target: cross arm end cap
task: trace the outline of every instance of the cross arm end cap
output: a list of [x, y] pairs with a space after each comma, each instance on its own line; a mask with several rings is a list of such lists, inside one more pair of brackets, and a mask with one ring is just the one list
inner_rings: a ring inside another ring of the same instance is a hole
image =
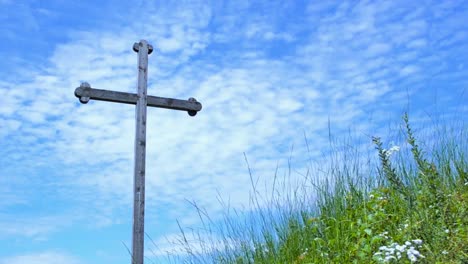
[[[133, 51], [138, 52], [139, 50], [139, 48], [142, 42], [138, 42], [140, 43], [134, 43], [133, 47]], [[147, 44], [148, 48], [148, 55], [152, 53], [153, 51], [153, 46], [149, 44]]]
[[202, 108], [201, 102], [200, 104], [195, 98], [191, 97], [187, 100], [190, 102], [197, 103], [195, 104], [199, 105], [199, 110], [191, 110], [187, 111], [188, 115], [193, 117], [194, 116], [195, 116]]
[[88, 82], [83, 82], [79, 87], [75, 89], [74, 93], [77, 98], [78, 98], [80, 102], [84, 104], [88, 103], [90, 99], [89, 90], [91, 88]]

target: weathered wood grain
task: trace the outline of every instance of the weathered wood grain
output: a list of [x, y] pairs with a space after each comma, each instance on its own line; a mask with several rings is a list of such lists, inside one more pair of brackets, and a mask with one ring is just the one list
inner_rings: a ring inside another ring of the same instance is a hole
[[145, 200], [145, 172], [146, 150], [146, 136], [147, 102], [147, 81], [148, 59], [148, 45], [145, 40], [141, 40], [138, 44], [138, 94], [136, 104], [136, 127], [135, 146], [134, 169], [134, 205], [132, 245], [132, 263], [139, 264], [143, 264], [144, 256], [144, 222]]
[[[87, 103], [90, 99], [95, 100], [113, 102], [118, 103], [131, 104], [135, 105], [138, 100], [138, 95], [133, 93], [120, 92], [116, 91], [105, 90], [92, 88], [87, 83], [83, 83], [81, 86], [75, 89], [75, 96], [79, 98], [81, 103]], [[200, 111], [202, 107], [201, 103], [192, 98], [188, 100], [183, 100], [179, 99], [167, 98], [147, 95], [147, 106], [152, 107], [162, 108], [175, 110], [188, 111]]]
[[144, 258], [144, 225], [145, 203], [145, 173], [146, 151], [146, 130], [147, 106], [177, 110], [187, 111], [190, 116], [194, 116], [202, 109], [202, 105], [193, 98], [186, 100], [159, 97], [147, 95], [148, 55], [153, 51], [153, 47], [144, 40], [139, 41], [141, 42], [133, 44], [133, 50], [138, 53], [138, 85], [137, 94], [91, 88], [88, 83], [82, 83], [79, 87], [75, 89], [75, 96], [78, 97], [81, 103], [85, 104], [92, 100], [96, 100], [136, 105], [136, 128], [135, 145], [134, 168], [134, 196], [132, 245], [132, 264], [143, 264]]

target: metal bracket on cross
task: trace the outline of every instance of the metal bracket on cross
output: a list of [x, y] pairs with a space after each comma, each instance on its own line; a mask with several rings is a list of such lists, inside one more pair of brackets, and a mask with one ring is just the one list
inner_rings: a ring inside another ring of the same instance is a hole
[[[92, 88], [88, 83], [84, 82], [79, 87], [75, 89], [75, 96], [78, 97], [80, 102], [84, 104], [88, 103], [90, 99], [96, 100], [120, 103], [131, 104], [136, 105], [138, 99], [138, 95], [134, 93], [130, 93], [106, 90]], [[147, 106], [152, 107], [171, 109], [176, 110], [187, 111], [190, 116], [194, 116], [202, 109], [202, 105], [194, 98], [189, 98], [188, 100], [184, 100], [152, 96], [147, 95]]]

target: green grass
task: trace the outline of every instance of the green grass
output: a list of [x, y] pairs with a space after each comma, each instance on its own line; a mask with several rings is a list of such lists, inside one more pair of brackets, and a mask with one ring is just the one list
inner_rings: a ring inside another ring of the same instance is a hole
[[[453, 131], [444, 130], [431, 140], [432, 145], [418, 141], [406, 115], [403, 119], [402, 131], [407, 143], [399, 152], [396, 148], [384, 150], [382, 140], [376, 136], [372, 138], [378, 157], [376, 164], [359, 158], [358, 152], [331, 156], [328, 168], [320, 168], [305, 174], [303, 183], [292, 188], [276, 175], [273, 190], [268, 194], [260, 194], [251, 174], [253, 188], [250, 211], [236, 211], [225, 204], [226, 213], [222, 224], [214, 224], [203, 210], [196, 206], [205, 227], [194, 234], [200, 238], [196, 248], [186, 240], [183, 232], [181, 241], [189, 257], [183, 262], [188, 263], [261, 263], [267, 264], [280, 263], [413, 263], [468, 263], [468, 163], [466, 157], [467, 142], [466, 127]], [[327, 179], [312, 176], [320, 172], [327, 175]]]

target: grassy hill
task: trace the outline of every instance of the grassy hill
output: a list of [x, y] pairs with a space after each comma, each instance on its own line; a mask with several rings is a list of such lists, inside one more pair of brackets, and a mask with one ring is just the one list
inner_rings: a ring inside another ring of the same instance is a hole
[[[363, 170], [362, 163], [342, 159], [340, 164], [334, 162], [327, 172], [331, 178], [326, 181], [314, 181], [311, 176], [307, 179], [310, 189], [296, 189], [282, 193], [278, 192], [266, 202], [259, 202], [260, 196], [256, 191], [252, 199], [253, 213], [236, 212], [226, 215], [223, 224], [213, 224], [201, 208], [197, 208], [205, 225], [204, 232], [197, 231], [200, 241], [196, 248], [182, 235], [181, 241], [189, 257], [188, 263], [260, 263], [266, 264], [281, 263], [303, 264], [316, 263], [468, 263], [468, 191], [467, 132], [465, 126], [457, 130], [444, 130], [435, 138], [429, 138], [433, 144], [424, 149], [416, 137], [405, 114], [402, 126], [406, 140], [406, 154], [401, 152], [399, 147], [383, 148], [382, 140], [376, 136], [372, 138], [378, 157], [378, 163], [374, 169]], [[216, 235], [217, 239], [206, 239], [207, 235]]]

